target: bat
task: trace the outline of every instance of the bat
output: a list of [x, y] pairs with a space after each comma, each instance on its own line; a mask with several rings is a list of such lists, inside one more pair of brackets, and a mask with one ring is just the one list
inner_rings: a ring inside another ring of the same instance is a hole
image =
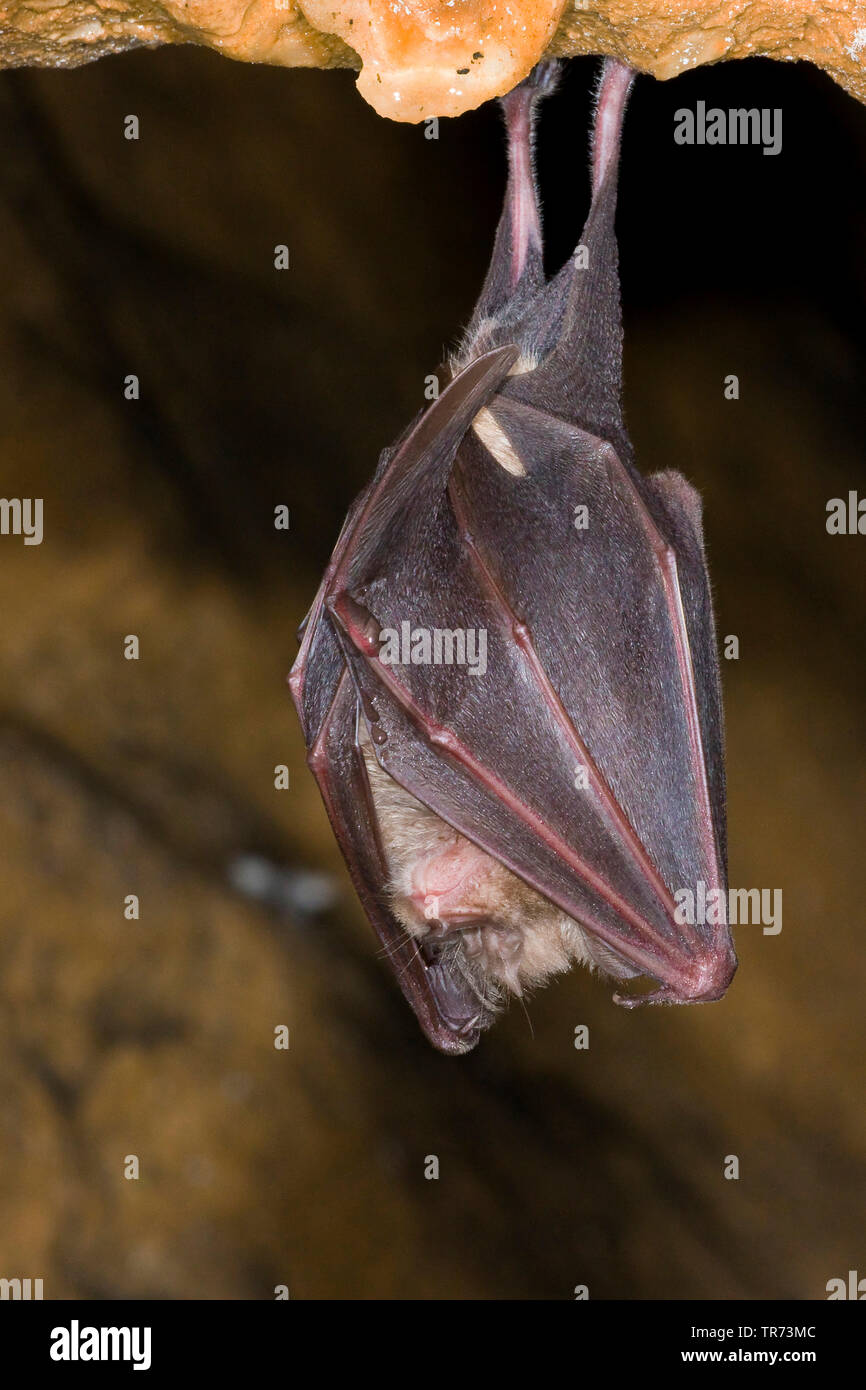
[[299, 632], [300, 650], [289, 679], [312, 769], [362, 904], [429, 1042], [448, 1055], [468, 1052], [507, 1002], [579, 962], [621, 983], [642, 975], [655, 983], [647, 993], [615, 992], [618, 1004], [683, 1004], [721, 999], [737, 966], [724, 910], [690, 922], [682, 889], [727, 902], [725, 784], [720, 680], [699, 497], [679, 473], [638, 474], [622, 415], [620, 289], [614, 224], [622, 121], [634, 73], [607, 59], [599, 83], [592, 141], [590, 210], [576, 251], [554, 277], [546, 279], [533, 155], [537, 108], [556, 83], [558, 64], [547, 61], [503, 100], [509, 155], [508, 187], [487, 278], [462, 342], [443, 370], [448, 384], [381, 457], [372, 480], [351, 507], [312, 608]]

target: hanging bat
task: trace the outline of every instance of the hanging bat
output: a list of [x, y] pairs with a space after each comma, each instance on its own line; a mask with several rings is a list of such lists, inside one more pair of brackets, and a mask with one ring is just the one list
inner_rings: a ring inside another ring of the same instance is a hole
[[678, 890], [726, 892], [725, 794], [720, 684], [698, 496], [678, 473], [638, 474], [621, 411], [621, 319], [614, 221], [621, 126], [633, 72], [607, 59], [599, 88], [592, 146], [592, 203], [577, 251], [553, 279], [545, 280], [532, 151], [537, 105], [556, 83], [556, 65], [547, 61], [503, 101], [509, 149], [509, 186], [487, 278], [461, 347], [447, 365], [447, 387], [381, 458], [372, 481], [351, 509], [307, 620], [289, 682], [305, 735], [309, 762], [364, 908], [428, 1040], [445, 1053], [466, 1053], [508, 999], [581, 962], [621, 982], [641, 974], [657, 982], [650, 993], [613, 995], [621, 1005], [719, 1000], [737, 968], [727, 924], [683, 921]]

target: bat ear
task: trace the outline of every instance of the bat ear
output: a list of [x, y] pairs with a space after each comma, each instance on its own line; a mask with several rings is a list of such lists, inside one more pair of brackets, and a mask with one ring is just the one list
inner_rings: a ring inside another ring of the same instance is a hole
[[383, 566], [392, 544], [402, 549], [409, 540], [421, 551], [425, 550], [446, 490], [458, 448], [474, 418], [498, 390], [518, 356], [518, 348], [508, 344], [482, 355], [463, 370], [422, 416], [384, 468], [377, 475], [359, 513], [355, 543], [336, 572], [333, 589], [346, 589], [375, 573], [381, 560]]
[[608, 58], [603, 66], [597, 101], [592, 153], [593, 198], [580, 241], [568, 262], [534, 300], [516, 333], [524, 356], [539, 363], [535, 370], [515, 379], [507, 394], [545, 407], [589, 433], [609, 440], [626, 456], [630, 456], [621, 413], [622, 369], [622, 336], [617, 248], [614, 229], [620, 137], [625, 108], [634, 73], [624, 65]]

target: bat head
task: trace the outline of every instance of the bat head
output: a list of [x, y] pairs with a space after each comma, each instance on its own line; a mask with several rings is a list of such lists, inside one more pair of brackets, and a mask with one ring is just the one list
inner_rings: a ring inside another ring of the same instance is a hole
[[388, 909], [413, 941], [417, 941], [439, 1011], [458, 1038], [472, 1037], [489, 1024], [511, 996], [522, 996], [578, 962], [622, 979], [634, 972], [559, 908], [398, 785], [380, 766], [363, 725], [360, 738], [388, 868]]

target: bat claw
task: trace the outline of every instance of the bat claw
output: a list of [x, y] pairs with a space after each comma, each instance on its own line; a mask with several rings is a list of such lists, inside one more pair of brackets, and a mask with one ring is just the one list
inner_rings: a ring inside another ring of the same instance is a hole
[[678, 985], [672, 984], [662, 984], [656, 989], [644, 994], [624, 995], [618, 992], [613, 995], [613, 1002], [622, 1007], [631, 1009], [647, 1005], [678, 1005], [713, 1002], [722, 998], [726, 992], [736, 971], [738, 963], [734, 951], [723, 951], [704, 958], [694, 966], [688, 974], [684, 973], [682, 982]]
[[632, 1009], [646, 1005], [659, 1004], [671, 1004], [682, 1001], [675, 998], [668, 987], [662, 987], [657, 990], [638, 995], [623, 995], [616, 991], [612, 997], [615, 1004], [627, 1009]]

